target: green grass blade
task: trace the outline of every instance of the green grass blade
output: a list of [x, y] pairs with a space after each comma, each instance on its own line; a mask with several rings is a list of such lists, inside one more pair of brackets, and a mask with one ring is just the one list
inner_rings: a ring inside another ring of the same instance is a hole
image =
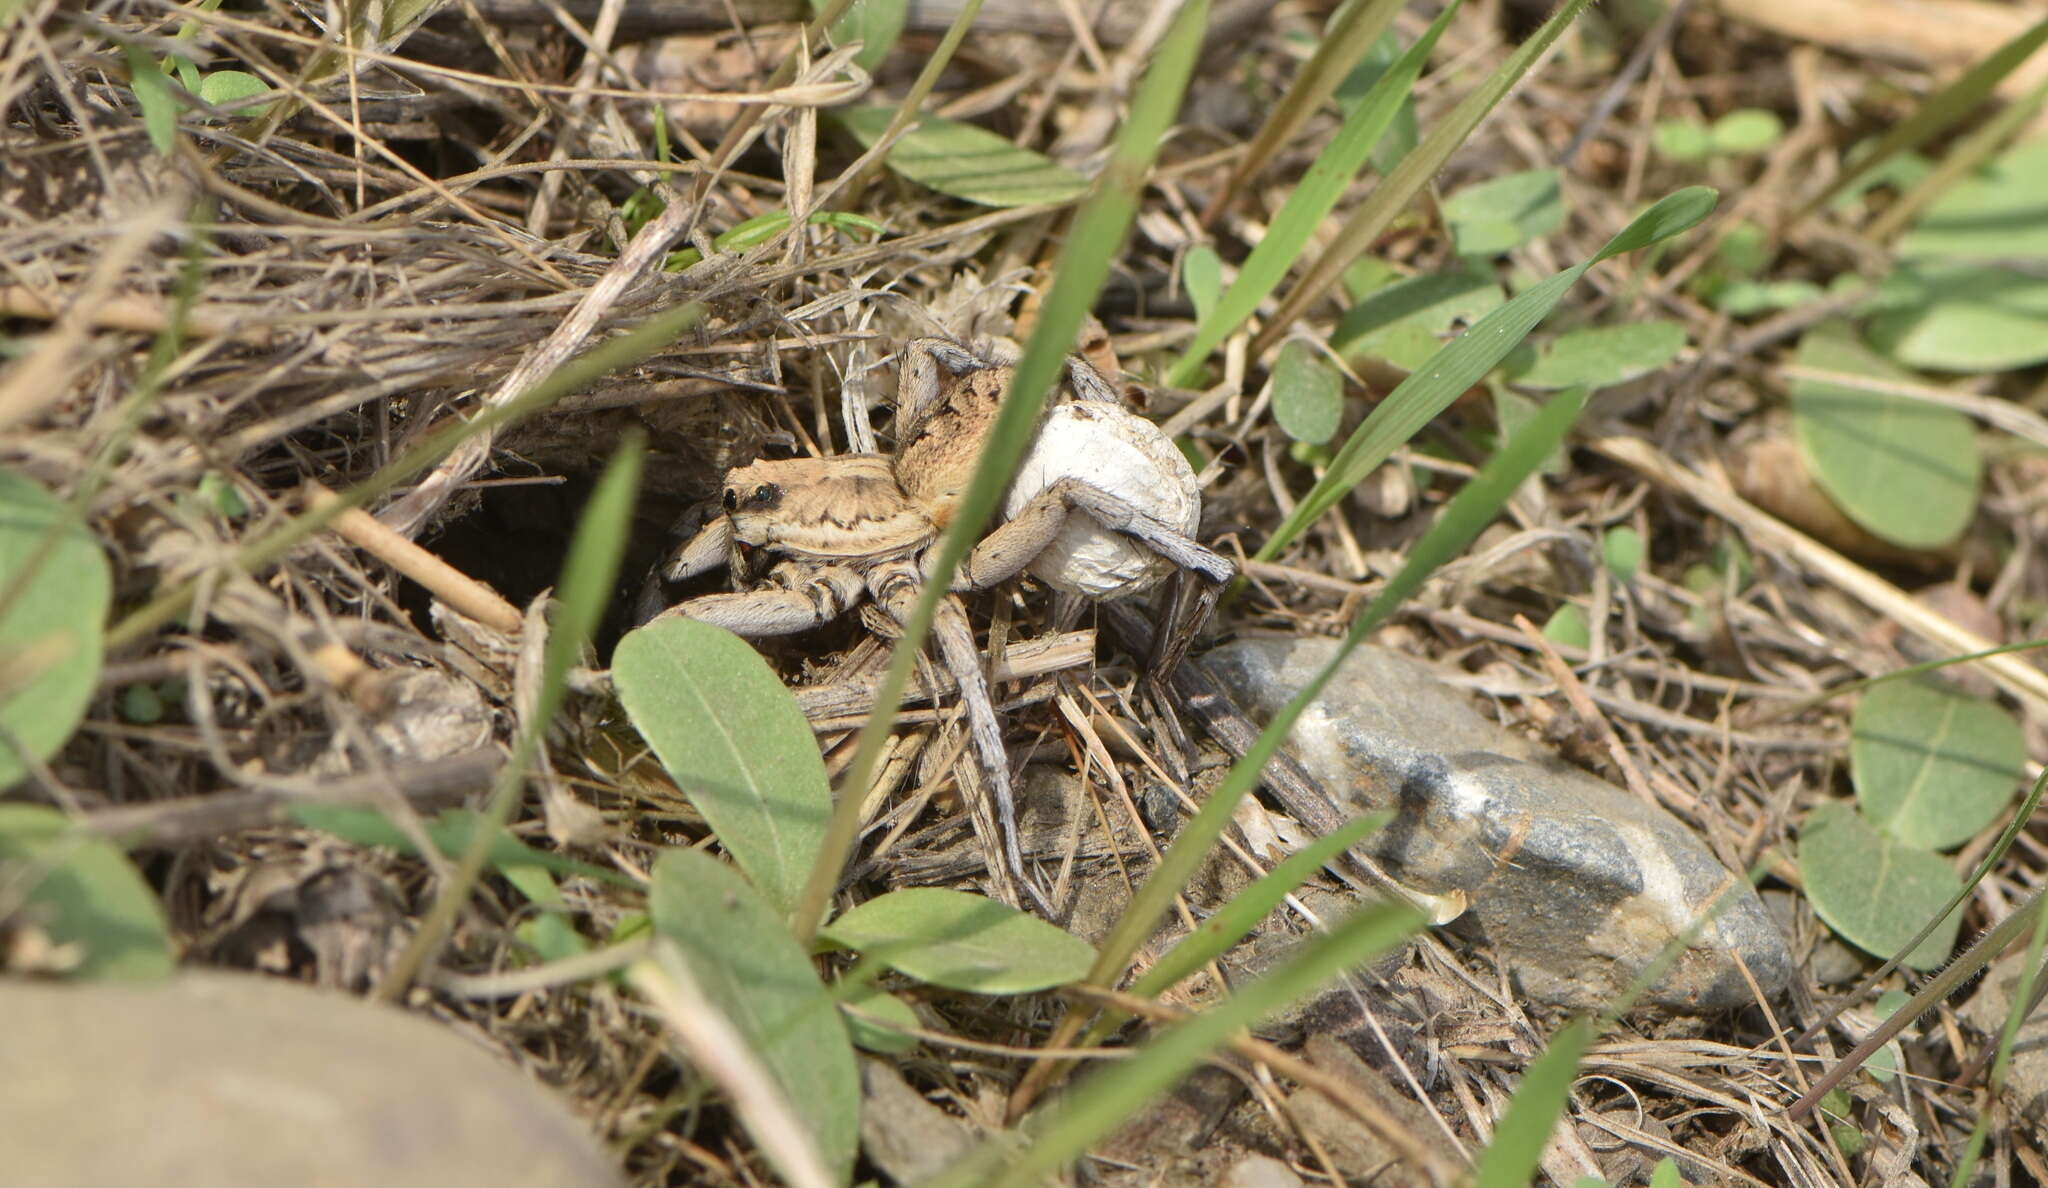
[[1568, 0], [1504, 63], [1445, 117], [1362, 203], [1327, 251], [1322, 253], [1306, 275], [1285, 298], [1277, 315], [1265, 324], [1252, 348], [1253, 357], [1259, 356], [1321, 296], [1335, 286], [1347, 266], [1372, 245], [1393, 219], [1423, 188], [1492, 108], [1504, 97], [1591, 0]]
[[1330, 144], [1310, 166], [1240, 270], [1236, 280], [1197, 328], [1194, 339], [1166, 377], [1167, 386], [1186, 386], [1213, 349], [1245, 322], [1279, 285], [1316, 228], [1329, 213], [1396, 117], [1440, 36], [1463, 0], [1453, 0], [1412, 47], [1374, 83], [1358, 106], [1354, 108]]
[[1070, 1163], [1249, 1024], [1309, 994], [1346, 970], [1385, 952], [1424, 925], [1423, 915], [1408, 905], [1394, 901], [1365, 907], [1325, 936], [1312, 941], [1298, 957], [1213, 1008], [1166, 1029], [1135, 1058], [1100, 1071], [1049, 1110], [1021, 1151], [1003, 1138], [990, 1141], [933, 1183], [937, 1186], [989, 1185], [993, 1188], [1015, 1188], [1039, 1184]]
[[1705, 187], [1690, 187], [1663, 198], [1612, 238], [1594, 257], [1548, 278], [1485, 315], [1464, 334], [1441, 349], [1383, 400], [1342, 446], [1327, 471], [1256, 555], [1258, 560], [1270, 560], [1426, 424], [1503, 359], [1548, 314], [1591, 267], [1605, 259], [1655, 243], [1697, 225], [1713, 208], [1716, 192]]
[[1808, 203], [1792, 221], [1796, 223], [1822, 206], [1865, 174], [1902, 153], [1912, 151], [1974, 114], [1995, 88], [2048, 40], [2048, 18], [2042, 19], [2004, 44], [1946, 87], [1929, 97], [1906, 119], [1890, 127], [1873, 147]]
[[1554, 1035], [1543, 1055], [1529, 1065], [1482, 1156], [1474, 1178], [1475, 1188], [1524, 1188], [1533, 1181], [1542, 1152], [1567, 1103], [1567, 1098], [1580, 1061], [1596, 1035], [1591, 1021], [1579, 1018]]
[[976, 471], [928, 569], [927, 585], [895, 649], [877, 692], [876, 709], [861, 730], [817, 867], [796, 912], [797, 935], [807, 942], [814, 934], [857, 833], [860, 801], [873, 776], [907, 683], [952, 574], [980, 534], [1033, 433], [1044, 402], [1104, 281], [1135, 215], [1137, 200], [1163, 137], [1175, 117], [1198, 54], [1209, 0], [1189, 0], [1175, 17], [1134, 96], [1128, 118], [1091, 196], [1082, 204], [1056, 264], [1055, 275]]
[[[2042, 961], [2044, 945], [2048, 945], [2048, 912], [2036, 912], [2027, 948], [2021, 960], [2022, 974], [2013, 990], [2007, 1017], [2001, 1029], [1989, 1082], [1991, 1100], [1998, 1100], [2010, 1069], [2015, 1043], [2033, 1005], [2038, 981], [2046, 973]], [[1960, 1188], [1972, 1182], [1975, 1167], [1988, 1133], [1988, 1123], [1995, 1111], [1987, 1108], [1979, 1111], [1964, 1151], [1950, 1182], [1952, 1188]]]
[[1261, 174], [1280, 149], [1329, 98], [1390, 25], [1407, 0], [1350, 0], [1331, 18], [1312, 55], [1260, 128], [1242, 159], [1203, 216], [1206, 223], [1229, 206], [1248, 180]]
[[1328, 835], [1316, 838], [1235, 896], [1172, 949], [1132, 984], [1130, 993], [1147, 997], [1157, 996], [1237, 944], [1311, 876], [1369, 834], [1384, 826], [1393, 814], [1382, 812], [1356, 818]]
[[1460, 555], [1515, 491], [1560, 444], [1583, 405], [1583, 392], [1559, 393], [1525, 424], [1448, 504], [1433, 525], [1411, 549], [1406, 563], [1357, 617], [1331, 659], [1270, 722], [1168, 848], [1115, 927], [1103, 941], [1090, 983], [1112, 985], [1219, 838], [1241, 798], [1249, 792], [1300, 716], [1317, 697], [1350, 653], [1439, 567]]
[[568, 673], [595, 634], [611, 595], [613, 582], [629, 536], [645, 448], [645, 432], [630, 430], [585, 504], [556, 589], [557, 606], [544, 647], [539, 685], [530, 715], [522, 722], [509, 759], [499, 773], [488, 804], [466, 850], [413, 937], [374, 992], [377, 998], [391, 1002], [401, 996], [446, 936], [520, 800], [529, 767], [566, 694]]

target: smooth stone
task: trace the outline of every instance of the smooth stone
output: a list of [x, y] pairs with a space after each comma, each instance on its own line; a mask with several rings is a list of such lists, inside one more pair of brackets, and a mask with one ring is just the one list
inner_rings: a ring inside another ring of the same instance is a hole
[[1286, 1163], [1267, 1155], [1253, 1153], [1243, 1157], [1229, 1168], [1222, 1181], [1222, 1188], [1302, 1188], [1304, 1182]]
[[[1735, 960], [1738, 954], [1766, 995], [1781, 995], [1791, 983], [1794, 964], [1785, 940], [1752, 888], [1721, 864], [1682, 822], [1481, 717], [1463, 693], [1443, 683], [1420, 663], [1377, 648], [1356, 649], [1290, 735], [1289, 748], [1344, 809], [1394, 811], [1394, 820], [1362, 847], [1398, 882], [1430, 895], [1464, 894], [1470, 906], [1459, 924], [1476, 924], [1526, 995], [1562, 1005], [1595, 1009], [1611, 1004], [1668, 944], [1683, 935], [1725, 891], [1729, 902], [1645, 996], [1648, 1003], [1692, 1012], [1739, 1007], [1755, 999]], [[1240, 640], [1206, 654], [1201, 662], [1249, 715], [1267, 721], [1334, 655], [1336, 640]]]
[[0, 1069], [0, 1149], [7, 1151], [5, 1181], [12, 1188], [98, 1184], [207, 1185], [211, 1188], [501, 1188], [620, 1184], [617, 1167], [565, 1105], [510, 1064], [447, 1029], [396, 1009], [261, 976], [187, 973], [167, 982], [149, 984], [0, 982]]
[[914, 1184], [935, 1176], [976, 1146], [976, 1132], [967, 1122], [938, 1108], [908, 1084], [890, 1062], [863, 1056], [860, 1065], [863, 1099], [860, 1122], [862, 1151], [895, 1184]]

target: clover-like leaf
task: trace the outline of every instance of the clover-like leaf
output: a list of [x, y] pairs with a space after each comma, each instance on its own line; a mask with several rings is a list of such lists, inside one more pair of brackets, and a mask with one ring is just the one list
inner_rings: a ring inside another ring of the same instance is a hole
[[1895, 680], [1878, 685], [1863, 695], [1852, 720], [1851, 771], [1863, 814], [1894, 839], [1919, 848], [1940, 850], [1962, 843], [1995, 821], [2024, 777], [2026, 746], [2019, 724], [1996, 704], [1932, 681]]
[[[1850, 376], [1842, 381], [1799, 379], [1791, 387], [1795, 433], [1819, 487], [1859, 526], [1903, 548], [1926, 549], [1949, 544], [1963, 532], [1974, 512], [1983, 465], [1971, 422], [1957, 410], [1880, 390], [1886, 381], [1916, 380], [1868, 350], [1843, 326], [1823, 326], [1804, 335], [1795, 359], [1801, 368]], [[1868, 377], [1877, 382], [1865, 385], [1852, 377]]]
[[[1933, 852], [1901, 843], [1881, 832], [1850, 804], [1837, 802], [1821, 806], [1810, 815], [1800, 836], [1797, 853], [1806, 892], [1817, 914], [1842, 938], [1871, 954], [1890, 957], [1954, 897], [1962, 882], [1945, 859]], [[1906, 959], [1907, 966], [1930, 969], [1945, 960], [1953, 947], [1960, 922], [1960, 910], [1951, 913]]]

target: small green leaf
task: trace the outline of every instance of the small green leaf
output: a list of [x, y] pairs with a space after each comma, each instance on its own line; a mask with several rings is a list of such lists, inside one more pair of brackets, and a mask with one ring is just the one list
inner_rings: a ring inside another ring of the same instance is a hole
[[843, 1018], [853, 1043], [865, 1050], [887, 1055], [900, 1054], [916, 1048], [921, 1041], [905, 1030], [923, 1027], [913, 1008], [901, 999], [870, 981], [851, 986], [842, 983], [834, 986], [833, 990], [843, 1010]]
[[1044, 921], [984, 897], [938, 888], [906, 888], [879, 896], [848, 911], [819, 930], [821, 938], [881, 962], [912, 978], [937, 986], [990, 995], [1022, 994], [1080, 980], [1094, 962], [1094, 950], [1084, 941]]
[[2013, 146], [1977, 173], [1948, 187], [1897, 242], [1896, 253], [1900, 258], [2006, 260], [2048, 258], [2048, 137], [2035, 137]]
[[1214, 309], [1222, 291], [1222, 261], [1213, 247], [1205, 243], [1192, 246], [1182, 259], [1182, 284], [1195, 310], [1197, 323], [1206, 320]]
[[671, 617], [635, 630], [622, 639], [613, 656], [613, 678], [625, 711], [681, 789], [706, 817], [726, 850], [779, 912], [791, 911], [818, 856], [831, 806], [828, 780], [815, 738], [792, 696], [752, 646], [721, 628], [687, 619]]
[[2016, 370], [2048, 361], [2048, 278], [2037, 268], [1964, 264], [1905, 269], [1886, 281], [1889, 308], [1871, 321], [1871, 342], [1898, 362], [1919, 368], [1977, 374]]
[[853, 1051], [836, 1005], [782, 919], [784, 908], [769, 903], [732, 868], [695, 849], [671, 849], [655, 862], [648, 902], [656, 933], [675, 943], [703, 991], [739, 1031], [811, 1131], [821, 1156], [842, 1185], [850, 1178], [857, 1143], [860, 1091]]
[[80, 831], [59, 812], [40, 806], [0, 803], [0, 887], [6, 888], [6, 903], [0, 921], [14, 929], [35, 928], [57, 946], [78, 946], [77, 963], [67, 972], [86, 978], [140, 979], [167, 976], [175, 964], [168, 926], [157, 896], [116, 845]]
[[1283, 345], [1272, 374], [1272, 408], [1276, 423], [1295, 440], [1312, 444], [1324, 443], [1334, 436], [1342, 420], [1344, 377], [1321, 358], [1315, 348], [1296, 338]]
[[1658, 154], [1672, 161], [1693, 162], [1703, 160], [1713, 151], [1713, 139], [1708, 128], [1694, 119], [1668, 119], [1655, 122], [1652, 131], [1652, 142]]
[[1733, 111], [1714, 122], [1710, 134], [1714, 152], [1745, 155], [1763, 152], [1779, 141], [1785, 132], [1782, 120], [1773, 112], [1763, 109], [1746, 108]]
[[1543, 636], [1553, 642], [1584, 651], [1590, 648], [1592, 639], [1590, 623], [1584, 609], [1573, 603], [1563, 603], [1553, 612], [1542, 629]]
[[[1796, 435], [1818, 485], [1861, 527], [1909, 550], [1940, 547], [1960, 537], [1974, 513], [1982, 463], [1971, 421], [1953, 409], [1844, 383], [1798, 380], [1790, 386]], [[1795, 362], [1803, 368], [1891, 380], [1918, 381], [1869, 351], [1844, 327], [1834, 324], [1807, 332], [1798, 349]]]
[[1563, 226], [1566, 211], [1561, 190], [1561, 171], [1554, 167], [1509, 174], [1465, 187], [1444, 201], [1442, 211], [1453, 237], [1457, 254], [1464, 257], [1489, 257], [1503, 254], [1532, 240], [1554, 232]]
[[1685, 1183], [1675, 1162], [1671, 1157], [1664, 1157], [1654, 1166], [1649, 1179], [1649, 1188], [1684, 1188]]
[[[1799, 841], [1798, 858], [1808, 897], [1818, 915], [1842, 938], [1872, 954], [1889, 958], [1956, 894], [1962, 883], [1948, 862], [1933, 852], [1901, 844], [1873, 827], [1850, 803], [1823, 804], [1809, 816]], [[1960, 923], [1960, 907], [1906, 958], [1905, 964], [1918, 969], [1934, 968], [1950, 955]]]
[[155, 59], [138, 45], [124, 46], [124, 54], [130, 69], [131, 88], [141, 112], [146, 134], [160, 155], [169, 156], [174, 150], [177, 120], [181, 105], [172, 93], [168, 79]]
[[[215, 106], [224, 106], [270, 92], [272, 88], [265, 80], [248, 72], [236, 70], [220, 70], [206, 73], [200, 80], [197, 92], [199, 98]], [[261, 116], [267, 112], [270, 104], [259, 104], [236, 109], [236, 114], [249, 117]]]
[[[1067, 203], [1079, 198], [1087, 189], [1087, 179], [1072, 170], [977, 126], [927, 114], [897, 141], [885, 157], [888, 166], [911, 181], [976, 204], [998, 207]], [[895, 115], [893, 106], [866, 106], [832, 110], [831, 115], [866, 147], [877, 143]]]
[[[844, 45], [859, 41], [863, 47], [854, 57], [854, 62], [864, 70], [873, 71], [886, 57], [900, 36], [906, 20], [908, 0], [853, 0], [851, 6], [831, 28], [830, 35], [833, 42]], [[811, 6], [814, 11], [825, 6], [815, 0]]]
[[162, 719], [166, 707], [160, 691], [153, 685], [146, 683], [137, 683], [128, 686], [122, 690], [118, 702], [119, 712], [124, 720], [134, 724], [143, 725], [154, 724]]
[[1646, 554], [1646, 546], [1641, 535], [1634, 527], [1622, 525], [1608, 531], [1603, 538], [1603, 554], [1606, 565], [1617, 579], [1625, 583], [1632, 581], [1640, 569]]
[[0, 792], [14, 785], [29, 769], [16, 743], [36, 762], [48, 759], [70, 738], [83, 716], [98, 681], [103, 649], [103, 626], [111, 596], [110, 568], [96, 540], [65, 503], [27, 478], [0, 469]]
[[1622, 383], [1657, 371], [1674, 360], [1688, 339], [1683, 325], [1674, 321], [1657, 320], [1576, 330], [1558, 336], [1537, 350], [1531, 363], [1518, 374], [1511, 370], [1508, 378], [1519, 386], [1549, 391], [1583, 384], [1595, 389]]
[[1962, 843], [1995, 821], [2009, 803], [2024, 774], [2026, 747], [2019, 723], [1995, 704], [1933, 681], [1894, 680], [1883, 683], [1865, 693], [1852, 719], [1851, 768], [1859, 804], [1867, 818], [1896, 840], [1918, 848], [1940, 850]]

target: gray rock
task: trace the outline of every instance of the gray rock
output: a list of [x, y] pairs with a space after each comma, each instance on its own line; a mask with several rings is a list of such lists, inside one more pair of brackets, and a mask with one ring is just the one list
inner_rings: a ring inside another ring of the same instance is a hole
[[1302, 1188], [1303, 1182], [1286, 1163], [1267, 1155], [1253, 1153], [1245, 1156], [1229, 1168], [1222, 1182], [1222, 1188]]
[[228, 1188], [316, 1185], [325, 1188], [513, 1188], [523, 1185], [617, 1185], [617, 1171], [576, 1118], [538, 1084], [469, 1041], [404, 1012], [274, 979], [240, 975], [188, 974], [164, 984], [0, 982], [0, 1069], [0, 1136], [9, 1188], [197, 1184]]
[[[1350, 812], [1390, 808], [1397, 816], [1366, 847], [1393, 878], [1428, 894], [1464, 893], [1473, 921], [1528, 995], [1573, 1007], [1598, 1007], [1610, 1004], [1669, 942], [1683, 934], [1726, 889], [1728, 904], [1646, 996], [1651, 1003], [1683, 1010], [1720, 1009], [1748, 1003], [1753, 997], [1733, 959], [1738, 953], [1766, 994], [1782, 993], [1794, 969], [1785, 940], [1754, 893], [1676, 819], [1480, 717], [1463, 694], [1439, 681], [1423, 665], [1384, 650], [1359, 648], [1295, 727], [1289, 748]], [[1331, 640], [1249, 640], [1208, 652], [1202, 663], [1250, 715], [1267, 720], [1331, 657], [1337, 645]]]
[[909, 1085], [889, 1062], [864, 1056], [859, 1063], [864, 1097], [861, 1114], [861, 1141], [863, 1150], [894, 1184], [915, 1183], [935, 1176], [975, 1146], [977, 1133], [967, 1122], [938, 1108]]

